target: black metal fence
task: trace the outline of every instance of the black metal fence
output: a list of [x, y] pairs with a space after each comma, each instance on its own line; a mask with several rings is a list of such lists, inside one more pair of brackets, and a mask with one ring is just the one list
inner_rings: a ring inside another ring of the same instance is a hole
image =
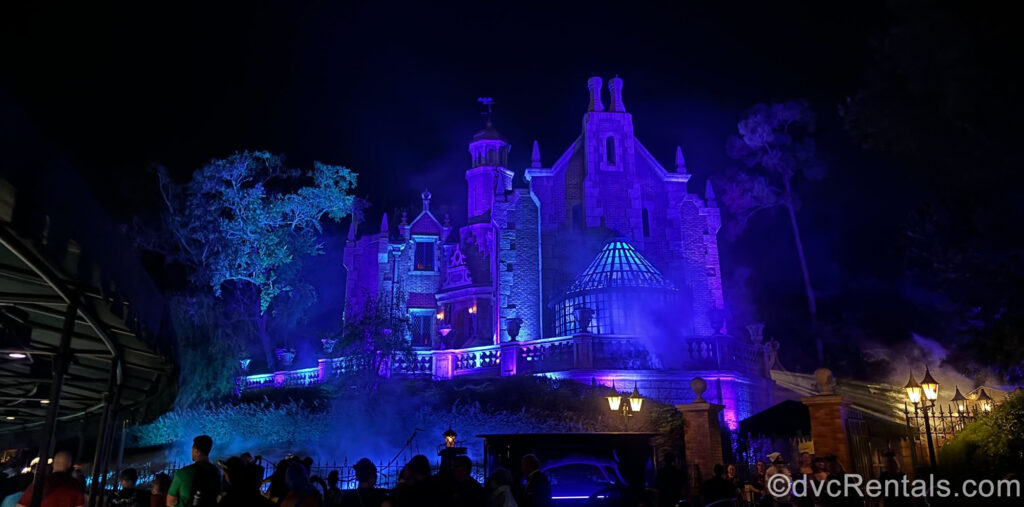
[[[335, 460], [314, 462], [310, 469], [310, 477], [319, 477], [325, 480], [332, 471], [337, 471], [339, 478], [339, 488], [344, 489], [355, 489], [358, 485], [353, 467], [355, 463], [346, 458], [340, 461]], [[138, 485], [143, 486], [153, 481], [157, 474], [164, 473], [172, 477], [180, 469], [188, 465], [192, 462], [172, 461], [162, 465], [148, 463], [135, 467], [139, 474]], [[389, 463], [379, 462], [374, 464], [377, 468], [377, 480], [376, 487], [382, 489], [392, 489], [397, 486], [401, 471], [404, 466], [404, 462], [397, 462]], [[277, 462], [263, 460], [257, 464], [263, 467], [263, 480], [266, 481], [275, 473]], [[484, 471], [482, 463], [474, 463], [471, 475], [482, 484], [484, 483]], [[104, 484], [109, 490], [117, 487], [117, 472], [110, 472], [105, 479]], [[440, 468], [440, 461], [432, 463], [432, 472], [436, 474]], [[264, 491], [270, 485], [264, 483]]]

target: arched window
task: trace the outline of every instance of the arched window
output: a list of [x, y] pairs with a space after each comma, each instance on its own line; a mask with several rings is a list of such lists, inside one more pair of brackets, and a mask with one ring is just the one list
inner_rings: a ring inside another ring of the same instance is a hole
[[615, 138], [611, 136], [606, 139], [606, 161], [608, 165], [615, 165], [616, 163], [615, 142]]

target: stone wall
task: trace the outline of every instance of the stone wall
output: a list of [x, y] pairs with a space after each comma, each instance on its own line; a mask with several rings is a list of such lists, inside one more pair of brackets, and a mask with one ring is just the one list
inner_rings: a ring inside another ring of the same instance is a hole
[[516, 189], [505, 196], [497, 199], [494, 205], [493, 220], [499, 232], [498, 249], [498, 286], [500, 341], [508, 340], [507, 328], [508, 319], [519, 318], [523, 322], [517, 340], [530, 340], [542, 338], [542, 311], [540, 291], [540, 244], [538, 207], [526, 189]]

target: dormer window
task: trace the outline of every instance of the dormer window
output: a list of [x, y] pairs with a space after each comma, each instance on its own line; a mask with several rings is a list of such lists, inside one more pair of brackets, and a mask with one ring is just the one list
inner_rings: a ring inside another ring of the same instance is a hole
[[608, 137], [606, 140], [606, 163], [611, 166], [616, 165], [615, 137]]
[[435, 271], [435, 246], [433, 241], [415, 241], [415, 248], [414, 271]]

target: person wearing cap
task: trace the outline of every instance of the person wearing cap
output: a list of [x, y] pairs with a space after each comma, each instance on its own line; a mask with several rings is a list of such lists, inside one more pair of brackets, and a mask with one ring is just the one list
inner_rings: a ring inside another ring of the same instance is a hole
[[[766, 472], [766, 484], [771, 484], [772, 477], [776, 475], [784, 475], [792, 479], [791, 472], [788, 470], [786, 461], [782, 457], [781, 453], [777, 452], [772, 452], [767, 457], [771, 463], [771, 465]], [[792, 505], [792, 498], [788, 493], [783, 495], [772, 495], [775, 506], [787, 506]]]
[[343, 492], [340, 505], [343, 507], [380, 507], [386, 496], [386, 492], [376, 488], [377, 476], [377, 469], [370, 459], [364, 457], [355, 463], [353, 467], [358, 484], [356, 489]]
[[218, 504], [222, 506], [233, 507], [267, 507], [275, 505], [271, 501], [263, 497], [259, 489], [259, 481], [253, 475], [242, 459], [238, 457], [232, 457], [220, 465], [224, 472], [224, 478], [228, 485], [227, 491]]
[[148, 496], [145, 492], [136, 488], [136, 483], [138, 479], [138, 473], [136, 469], [132, 468], [127, 468], [120, 473], [119, 478], [120, 489], [115, 493], [113, 498], [109, 501], [109, 505], [113, 507], [145, 507], [148, 502]]

